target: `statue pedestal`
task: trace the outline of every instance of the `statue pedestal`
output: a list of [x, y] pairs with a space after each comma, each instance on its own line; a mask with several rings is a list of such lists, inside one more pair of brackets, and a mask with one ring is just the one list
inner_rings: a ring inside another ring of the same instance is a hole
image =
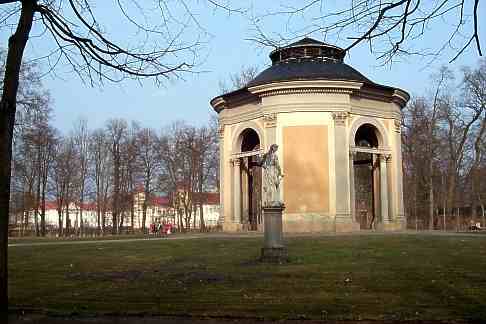
[[282, 212], [285, 208], [284, 206], [277, 207], [263, 207], [264, 219], [264, 246], [261, 251], [261, 255], [260, 262], [281, 263], [288, 262], [288, 255], [287, 248], [283, 245], [282, 224]]

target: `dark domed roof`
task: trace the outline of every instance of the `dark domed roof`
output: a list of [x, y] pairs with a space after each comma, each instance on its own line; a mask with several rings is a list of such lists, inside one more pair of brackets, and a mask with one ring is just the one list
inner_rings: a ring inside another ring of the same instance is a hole
[[261, 89], [257, 86], [279, 82], [292, 81], [330, 80], [335, 81], [353, 81], [363, 83], [353, 93], [363, 97], [390, 102], [395, 101], [403, 108], [409, 99], [409, 95], [405, 91], [395, 88], [374, 83], [352, 67], [343, 62], [346, 53], [344, 49], [309, 38], [304, 38], [284, 47], [278, 48], [269, 54], [272, 65], [259, 74], [244, 87], [212, 99], [211, 104], [218, 113], [224, 109], [238, 106], [248, 103], [261, 102], [261, 98], [258, 94]]
[[275, 50], [269, 55], [272, 61], [272, 66], [263, 71], [247, 84], [248, 87], [280, 81], [319, 79], [357, 81], [372, 84], [374, 83], [356, 70], [343, 62], [345, 51], [338, 47], [331, 45], [309, 38], [303, 38], [303, 39], [284, 47]]
[[346, 64], [342, 63], [315, 61], [309, 60], [311, 61], [305, 61], [286, 63], [275, 64], [265, 70], [258, 75], [253, 80], [248, 83], [248, 87], [274, 82], [281, 81], [318, 79], [341, 80], [347, 80], [356, 81], [373, 84], [373, 82], [368, 79], [355, 69]]

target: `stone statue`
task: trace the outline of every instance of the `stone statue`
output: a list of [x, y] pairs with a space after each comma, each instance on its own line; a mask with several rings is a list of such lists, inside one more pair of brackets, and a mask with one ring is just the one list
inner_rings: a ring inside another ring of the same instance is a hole
[[264, 208], [267, 207], [282, 207], [283, 205], [280, 194], [280, 183], [284, 175], [281, 170], [276, 152], [278, 149], [278, 145], [272, 144], [268, 152], [263, 155], [262, 159], [258, 163], [263, 169], [263, 200], [262, 204]]

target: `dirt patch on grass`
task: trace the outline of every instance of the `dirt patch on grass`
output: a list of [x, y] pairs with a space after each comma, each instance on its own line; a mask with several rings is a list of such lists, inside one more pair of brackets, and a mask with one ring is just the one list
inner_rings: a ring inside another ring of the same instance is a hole
[[87, 280], [120, 281], [134, 281], [140, 278], [144, 274], [140, 271], [136, 271], [132, 270], [130, 271], [117, 271], [95, 272], [76, 272], [67, 274], [66, 276], [68, 279], [83, 280]]

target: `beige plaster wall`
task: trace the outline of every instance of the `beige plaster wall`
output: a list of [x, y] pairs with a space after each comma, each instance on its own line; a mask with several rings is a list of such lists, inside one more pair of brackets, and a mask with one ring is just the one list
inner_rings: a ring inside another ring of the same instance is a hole
[[327, 126], [313, 126], [305, 125], [303, 126], [288, 126], [283, 128], [283, 156], [284, 166], [283, 170], [285, 175], [283, 182], [283, 186], [285, 194], [286, 213], [329, 213], [329, 174], [328, 133]]
[[[235, 145], [237, 136], [247, 127], [255, 128], [260, 135], [261, 147], [267, 149], [270, 144], [277, 143], [280, 147], [278, 154], [285, 174], [282, 190], [283, 199], [287, 206], [284, 216], [284, 230], [296, 232], [318, 231], [333, 231], [336, 211], [336, 167], [347, 167], [335, 165], [335, 126], [332, 114], [337, 111], [350, 113], [346, 123], [346, 143], [354, 145], [354, 139], [350, 138], [353, 122], [363, 117], [372, 118], [386, 129], [387, 147], [393, 158], [392, 169], [393, 178], [401, 175], [399, 134], [395, 131], [394, 120], [400, 120], [400, 109], [395, 103], [377, 101], [342, 93], [306, 93], [290, 94], [286, 93], [262, 97], [261, 104], [246, 104], [234, 109], [224, 109], [219, 116], [221, 122], [224, 126], [223, 157], [221, 164], [224, 169], [222, 182], [224, 190], [223, 194], [225, 222], [233, 220], [233, 201], [234, 187], [232, 181], [234, 174], [230, 161], [235, 150], [240, 151]], [[402, 192], [397, 188], [402, 181], [392, 180], [394, 191], [393, 196], [395, 213], [398, 213], [398, 203]], [[269, 128], [263, 117], [269, 114], [276, 114], [275, 125]]]

